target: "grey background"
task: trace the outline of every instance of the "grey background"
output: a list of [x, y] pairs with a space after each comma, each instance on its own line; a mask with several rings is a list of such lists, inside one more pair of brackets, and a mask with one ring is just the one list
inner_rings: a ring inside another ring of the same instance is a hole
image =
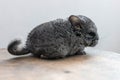
[[120, 35], [119, 37], [120, 31], [120, 1], [118, 0], [0, 0], [0, 48], [6, 48], [9, 42], [14, 39], [17, 38], [21, 38], [23, 42], [25, 42], [27, 35], [34, 27], [44, 22], [45, 22], [56, 19], [57, 18], [65, 18], [72, 14], [77, 15], [83, 15], [87, 16], [93, 20], [96, 24], [98, 28], [98, 32], [100, 36], [100, 40], [98, 45], [95, 47], [96, 49], [113, 51], [118, 52], [120, 52], [120, 44], [119, 46], [120, 39]]

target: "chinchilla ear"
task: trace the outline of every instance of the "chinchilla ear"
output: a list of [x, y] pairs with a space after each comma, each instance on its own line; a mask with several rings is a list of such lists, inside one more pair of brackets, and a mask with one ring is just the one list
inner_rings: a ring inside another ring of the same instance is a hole
[[81, 29], [81, 22], [80, 18], [74, 15], [71, 15], [69, 18], [69, 20], [73, 27], [77, 29]]

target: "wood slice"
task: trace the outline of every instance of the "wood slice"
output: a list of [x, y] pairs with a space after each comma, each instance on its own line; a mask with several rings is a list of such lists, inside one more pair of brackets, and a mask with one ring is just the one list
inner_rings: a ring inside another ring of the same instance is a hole
[[91, 49], [87, 49], [86, 51], [87, 55], [80, 55], [69, 57], [63, 59], [53, 60], [48, 60], [36, 58], [30, 55], [22, 56], [19, 57], [15, 56], [9, 54], [6, 49], [0, 49], [0, 80], [120, 80], [120, 54], [112, 52], [97, 50]]

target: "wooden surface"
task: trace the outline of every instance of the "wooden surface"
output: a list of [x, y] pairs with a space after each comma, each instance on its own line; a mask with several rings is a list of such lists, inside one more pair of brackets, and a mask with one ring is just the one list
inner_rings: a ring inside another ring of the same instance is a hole
[[120, 80], [120, 54], [116, 53], [103, 51], [90, 49], [86, 50], [87, 54], [88, 55], [80, 56], [81, 55], [77, 56], [69, 57], [64, 59], [54, 60], [46, 60], [33, 57], [29, 55], [18, 57], [10, 55], [6, 50], [7, 49], [0, 49], [0, 80]]

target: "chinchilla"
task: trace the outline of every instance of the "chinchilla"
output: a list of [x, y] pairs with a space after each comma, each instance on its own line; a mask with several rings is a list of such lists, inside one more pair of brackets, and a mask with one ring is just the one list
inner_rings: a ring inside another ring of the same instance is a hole
[[64, 57], [73, 55], [80, 54], [80, 55], [85, 54], [84, 49], [86, 47], [91, 47], [95, 46], [98, 42], [99, 39], [96, 26], [92, 20], [85, 16], [81, 15], [72, 15], [65, 19], [58, 19], [44, 23], [34, 28], [29, 34], [26, 41], [26, 44], [27, 45], [23, 46], [20, 50], [18, 46], [20, 45], [21, 41], [19, 40], [15, 40], [11, 42], [8, 46], [8, 52], [12, 54], [13, 55], [24, 55], [30, 53], [31, 53], [36, 56], [42, 58], [54, 59], [55, 58], [64, 58]]

